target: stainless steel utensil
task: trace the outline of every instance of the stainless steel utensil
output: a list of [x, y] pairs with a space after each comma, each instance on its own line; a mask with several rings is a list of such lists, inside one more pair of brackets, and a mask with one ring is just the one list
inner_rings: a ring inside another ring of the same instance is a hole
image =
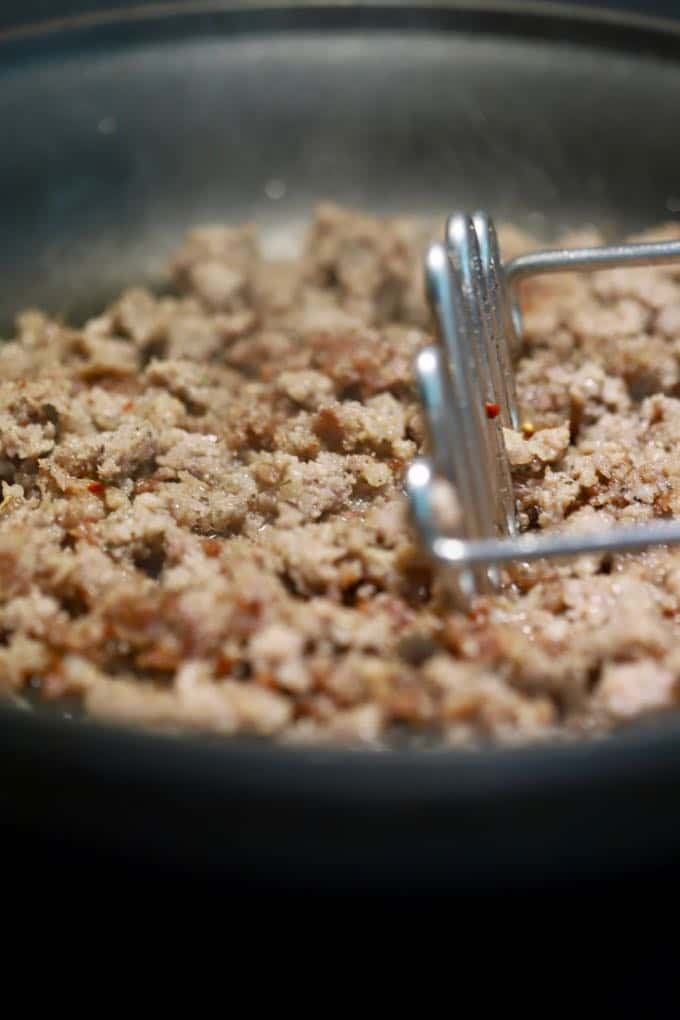
[[[430, 439], [431, 454], [412, 463], [407, 475], [407, 488], [416, 528], [427, 552], [447, 573], [459, 604], [466, 605], [472, 596], [495, 589], [501, 584], [500, 563], [599, 553], [630, 552], [661, 544], [680, 545], [680, 521], [647, 524], [578, 535], [554, 533], [517, 533], [512, 479], [502, 429], [519, 427], [513, 360], [522, 350], [522, 322], [517, 297], [518, 282], [537, 274], [656, 265], [680, 260], [680, 241], [538, 251], [501, 262], [493, 223], [485, 212], [471, 216], [461, 212], [448, 218], [445, 241], [430, 246], [425, 261], [426, 283], [439, 343], [421, 350], [416, 359], [415, 369]], [[454, 487], [461, 512], [460, 526], [451, 534], [438, 521], [434, 488], [437, 477]]]

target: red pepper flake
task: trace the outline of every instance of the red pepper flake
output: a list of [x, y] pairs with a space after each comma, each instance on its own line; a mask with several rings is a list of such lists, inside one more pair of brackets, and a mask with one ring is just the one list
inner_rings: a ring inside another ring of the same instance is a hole
[[218, 676], [224, 676], [230, 674], [236, 664], [235, 660], [224, 652], [220, 652], [215, 662], [215, 671]]
[[485, 404], [485, 408], [488, 419], [495, 419], [499, 415], [500, 411], [500, 404], [486, 401]]
[[253, 678], [256, 683], [267, 689], [272, 689], [276, 687], [276, 679], [273, 674], [265, 672], [258, 672]]
[[219, 557], [221, 547], [219, 542], [214, 539], [205, 539], [202, 544], [203, 550], [206, 556], [213, 558]]
[[122, 406], [122, 411], [127, 412], [131, 411], [132, 410], [134, 406], [134, 402], [131, 400], [127, 400]]
[[139, 654], [135, 660], [137, 665], [142, 669], [147, 668], [155, 669], [161, 671], [175, 671], [179, 663], [180, 656], [179, 649], [169, 645], [167, 647], [160, 644], [147, 651]]
[[89, 492], [94, 494], [99, 495], [103, 494], [105, 490], [104, 484], [98, 481], [94, 481], [89, 483], [87, 487]]
[[468, 618], [473, 622], [483, 624], [487, 622], [490, 614], [490, 605], [486, 600], [479, 599], [472, 605], [467, 614]]
[[153, 477], [139, 480], [135, 484], [135, 495], [155, 491], [157, 487], [157, 482]]

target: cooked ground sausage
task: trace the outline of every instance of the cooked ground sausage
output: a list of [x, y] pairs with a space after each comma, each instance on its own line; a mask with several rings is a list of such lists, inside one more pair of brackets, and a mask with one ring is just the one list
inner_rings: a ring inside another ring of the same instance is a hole
[[[424, 227], [407, 219], [379, 220], [327, 204], [316, 209], [302, 257], [276, 265], [262, 259], [253, 227], [196, 229], [173, 259], [174, 294], [160, 297], [135, 287], [81, 329], [67, 327], [34, 310], [18, 317], [16, 337], [0, 346], [0, 691], [14, 698], [78, 699], [91, 715], [174, 729], [196, 728], [223, 734], [248, 731], [293, 741], [329, 740], [387, 746], [393, 733], [473, 746], [603, 733], [640, 715], [676, 705], [679, 676], [680, 551], [658, 549], [637, 555], [598, 556], [515, 569], [507, 590], [478, 600], [467, 615], [456, 611], [419, 551], [408, 522], [402, 488], [405, 466], [423, 447], [424, 431], [412, 378], [412, 355], [431, 338], [421, 279]], [[680, 513], [680, 269], [671, 267], [535, 279], [521, 292], [527, 345], [518, 367], [518, 389], [528, 430], [506, 434], [522, 527], [578, 531]], [[527, 239], [510, 229], [501, 234], [507, 254], [528, 247]], [[671, 225], [653, 236], [679, 237]]]

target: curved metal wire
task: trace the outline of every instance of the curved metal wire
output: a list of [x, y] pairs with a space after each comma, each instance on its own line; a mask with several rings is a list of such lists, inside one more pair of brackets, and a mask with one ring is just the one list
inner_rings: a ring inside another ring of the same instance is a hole
[[[431, 245], [426, 258], [426, 285], [440, 343], [418, 353], [415, 368], [431, 446], [431, 457], [415, 460], [407, 474], [406, 485], [415, 527], [428, 554], [446, 569], [458, 602], [466, 605], [474, 594], [490, 590], [499, 583], [498, 565], [505, 562], [643, 550], [654, 545], [680, 545], [680, 520], [619, 527], [583, 535], [552, 533], [516, 534], [514, 497], [501, 426], [518, 428], [519, 420], [512, 359], [521, 348], [521, 321], [516, 295], [517, 283], [535, 274], [606, 269], [680, 262], [680, 241], [540, 251], [522, 255], [502, 264], [493, 223], [482, 211], [472, 217], [461, 212], [448, 218], [445, 244]], [[462, 510], [461, 534], [443, 534], [437, 520], [434, 493], [436, 475], [455, 487]]]

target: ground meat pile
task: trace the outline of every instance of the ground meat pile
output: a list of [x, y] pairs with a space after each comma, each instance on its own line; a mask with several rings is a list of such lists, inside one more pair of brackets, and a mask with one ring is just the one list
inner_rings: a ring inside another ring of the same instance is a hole
[[[424, 560], [409, 525], [402, 486], [405, 469], [425, 440], [412, 377], [413, 355], [432, 336], [421, 284], [425, 227], [406, 219], [378, 220], [327, 204], [316, 209], [302, 256], [276, 265], [263, 260], [253, 228], [210, 227], [194, 230], [172, 261], [173, 286], [161, 297], [135, 287], [81, 329], [70, 328], [35, 310], [19, 315], [15, 338], [0, 346], [0, 692], [16, 702], [52, 701], [70, 711], [167, 729], [267, 735], [283, 741], [336, 741], [385, 747], [402, 737], [466, 746], [597, 734], [677, 703], [680, 677], [680, 551], [657, 549], [641, 555], [585, 557], [571, 563], [540, 563], [513, 570], [503, 593], [478, 599], [466, 615], [451, 607], [445, 588]], [[517, 372], [525, 431], [506, 434], [522, 528], [587, 530], [678, 515], [680, 506], [680, 269], [670, 267], [534, 279], [522, 291], [527, 346]], [[510, 229], [501, 233], [506, 256], [530, 245]], [[671, 226], [653, 236], [680, 237]], [[567, 242], [596, 243], [601, 239], [581, 236]]]

